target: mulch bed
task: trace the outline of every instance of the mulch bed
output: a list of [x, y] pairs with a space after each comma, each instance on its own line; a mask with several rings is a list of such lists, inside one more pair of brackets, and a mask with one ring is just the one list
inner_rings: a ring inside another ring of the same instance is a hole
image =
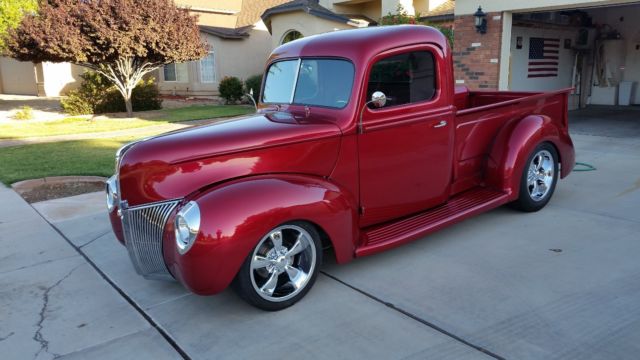
[[76, 181], [78, 182], [58, 183], [45, 183], [24, 191], [18, 191], [21, 196], [29, 203], [61, 198], [93, 192], [104, 191], [105, 186], [103, 181]]

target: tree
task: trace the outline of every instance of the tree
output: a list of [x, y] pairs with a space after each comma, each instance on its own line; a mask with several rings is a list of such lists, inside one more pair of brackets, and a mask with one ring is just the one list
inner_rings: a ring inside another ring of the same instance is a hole
[[9, 32], [7, 47], [12, 57], [22, 61], [43, 62], [70, 62], [96, 71], [112, 81], [124, 98], [128, 115], [132, 114], [132, 91], [144, 75], [166, 64], [179, 63], [200, 59], [207, 54], [207, 45], [201, 40], [196, 17], [189, 14], [187, 10], [177, 8], [172, 0], [39, 0], [39, 11], [37, 15], [27, 15], [18, 28]]
[[414, 16], [408, 14], [408, 13], [400, 3], [396, 8], [396, 12], [394, 13], [389, 12], [387, 15], [383, 16], [380, 20], [380, 25], [399, 25], [403, 24], [420, 25], [424, 25], [433, 27], [440, 31], [448, 40], [451, 47], [453, 47], [454, 39], [454, 31], [452, 27], [448, 26], [444, 26], [437, 24], [430, 23], [425, 21], [419, 21], [420, 13], [418, 13]]
[[5, 38], [9, 30], [15, 29], [20, 23], [25, 13], [34, 13], [37, 9], [37, 0], [0, 0], [0, 53], [4, 51], [5, 47]]

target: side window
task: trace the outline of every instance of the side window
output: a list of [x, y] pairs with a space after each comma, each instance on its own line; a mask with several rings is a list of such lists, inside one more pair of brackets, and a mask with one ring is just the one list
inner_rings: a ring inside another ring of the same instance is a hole
[[387, 97], [386, 107], [418, 102], [432, 99], [435, 95], [436, 91], [436, 73], [434, 55], [428, 51], [417, 51], [408, 53], [396, 55], [383, 59], [373, 65], [368, 83], [367, 99], [370, 99], [372, 94], [376, 91], [382, 91]]

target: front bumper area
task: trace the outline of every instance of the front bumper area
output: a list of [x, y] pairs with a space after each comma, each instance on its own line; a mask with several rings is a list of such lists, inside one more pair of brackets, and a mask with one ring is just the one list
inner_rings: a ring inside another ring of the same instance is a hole
[[127, 202], [119, 200], [119, 191], [114, 190], [114, 184], [117, 189], [117, 179], [111, 178], [107, 188], [107, 194], [111, 189], [116, 204], [110, 208], [110, 216], [114, 231], [123, 242], [127, 249], [130, 258], [137, 273], [147, 279], [168, 280], [173, 280], [173, 276], [169, 272], [165, 264], [163, 253], [163, 235], [168, 220], [180, 200], [171, 200], [152, 203], [133, 207], [129, 207]]
[[125, 203], [121, 203], [121, 209], [124, 240], [131, 260], [137, 273], [148, 279], [169, 280], [174, 280], [166, 266], [163, 258], [162, 245], [165, 226], [169, 217], [176, 207], [179, 201], [173, 200], [160, 202], [129, 208], [126, 207]]

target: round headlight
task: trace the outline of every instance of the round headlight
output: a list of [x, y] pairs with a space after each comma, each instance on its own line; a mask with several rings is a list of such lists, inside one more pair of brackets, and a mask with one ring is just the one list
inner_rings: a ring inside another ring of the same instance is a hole
[[190, 249], [194, 242], [199, 231], [200, 225], [200, 212], [197, 203], [191, 201], [184, 206], [177, 214], [175, 220], [175, 235], [177, 248], [180, 254], [185, 254]]
[[108, 211], [111, 212], [113, 211], [116, 205], [117, 197], [117, 188], [115, 176], [110, 177], [106, 182], [106, 202]]

